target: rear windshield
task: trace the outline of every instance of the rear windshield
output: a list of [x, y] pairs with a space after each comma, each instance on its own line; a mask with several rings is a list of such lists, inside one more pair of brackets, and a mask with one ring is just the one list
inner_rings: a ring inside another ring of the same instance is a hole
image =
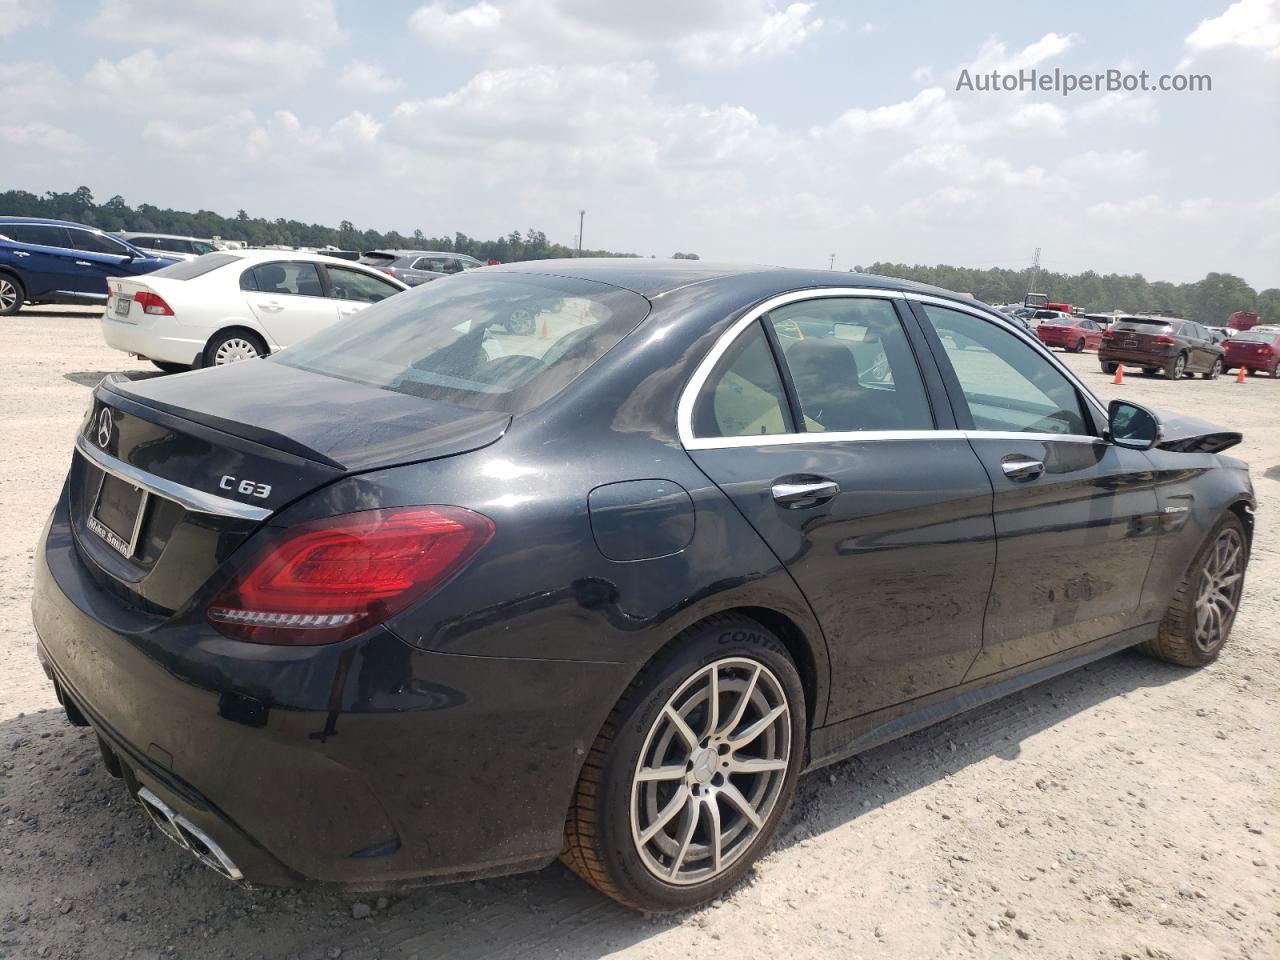
[[367, 265], [384, 265], [389, 262], [398, 259], [398, 255], [382, 252], [366, 252], [359, 258], [358, 262]]
[[1152, 318], [1125, 318], [1112, 325], [1113, 331], [1129, 331], [1146, 334], [1152, 334], [1166, 332], [1172, 328], [1172, 324], [1168, 320]]
[[1230, 340], [1234, 342], [1258, 342], [1270, 344], [1280, 336], [1277, 332], [1255, 331], [1248, 332], [1234, 333], [1230, 336]]
[[170, 266], [151, 272], [150, 276], [176, 280], [190, 280], [201, 276], [228, 264], [238, 261], [241, 257], [228, 253], [208, 253], [189, 261], [180, 261]]
[[271, 357], [271, 361], [338, 378], [475, 409], [520, 413], [533, 408], [564, 388], [643, 320], [651, 304], [638, 294], [592, 281], [476, 271], [426, 284], [375, 305]]

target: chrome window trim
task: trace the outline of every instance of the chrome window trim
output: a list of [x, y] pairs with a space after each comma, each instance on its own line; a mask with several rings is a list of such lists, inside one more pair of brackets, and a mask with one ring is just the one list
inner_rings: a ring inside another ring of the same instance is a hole
[[271, 516], [272, 510], [231, 500], [152, 475], [92, 446], [84, 435], [77, 435], [75, 451], [100, 469], [152, 494], [177, 503], [189, 511], [244, 520], [261, 521]]
[[841, 442], [857, 442], [967, 440], [997, 440], [1082, 443], [1088, 444], [1107, 443], [1102, 438], [1085, 435], [972, 430], [935, 429], [931, 430], [808, 432], [726, 437], [695, 438], [683, 444], [687, 450], [725, 449]]
[[[742, 437], [696, 438], [692, 426], [692, 416], [697, 396], [715, 366], [737, 337], [756, 320], [773, 309], [794, 302], [813, 299], [848, 298], [859, 298], [903, 300], [903, 291], [875, 288], [853, 287], [824, 287], [799, 290], [771, 296], [750, 309], [724, 332], [697, 367], [684, 388], [677, 406], [677, 434], [685, 449], [706, 449], [716, 446], [752, 446], [764, 441], [768, 443], [793, 442], [804, 434], [791, 433]], [[861, 439], [867, 439], [871, 432], [855, 434]], [[751, 443], [723, 443], [737, 440], [747, 440]], [[933, 435], [938, 431], [917, 431]], [[829, 439], [835, 434], [824, 434]]]

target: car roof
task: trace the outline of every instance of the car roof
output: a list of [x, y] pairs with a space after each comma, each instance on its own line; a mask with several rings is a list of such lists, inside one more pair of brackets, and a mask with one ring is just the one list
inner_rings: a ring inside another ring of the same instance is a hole
[[47, 218], [0, 215], [0, 224], [27, 224], [72, 227], [103, 232], [100, 228], [83, 223]]
[[690, 285], [729, 280], [750, 275], [756, 286], [767, 288], [775, 287], [779, 291], [817, 287], [862, 287], [930, 294], [996, 311], [974, 298], [941, 288], [906, 280], [862, 273], [780, 267], [768, 265], [741, 265], [685, 260], [662, 260], [637, 258], [582, 258], [529, 261], [491, 266], [484, 269], [508, 273], [530, 273], [596, 281], [627, 289], [647, 297], [656, 297]]
[[170, 239], [197, 240], [204, 242], [212, 242], [205, 238], [188, 235], [178, 235], [148, 231], [117, 231], [115, 235], [126, 239], [130, 239], [136, 237], [146, 237]]
[[453, 258], [473, 260], [479, 262], [476, 258], [469, 255], [445, 251], [417, 250], [382, 248], [366, 251], [361, 256], [393, 256], [397, 257], [428, 256], [446, 258]]

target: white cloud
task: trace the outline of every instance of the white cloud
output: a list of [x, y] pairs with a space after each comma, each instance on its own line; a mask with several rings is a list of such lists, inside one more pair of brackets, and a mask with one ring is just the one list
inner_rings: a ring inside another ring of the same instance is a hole
[[1217, 17], [1202, 20], [1184, 42], [1190, 56], [1232, 47], [1260, 53], [1268, 59], [1280, 59], [1280, 2], [1276, 0], [1238, 0]]
[[0, 64], [0, 101], [10, 116], [41, 111], [62, 105], [70, 91], [67, 79], [60, 69], [46, 61], [21, 61]]
[[0, 39], [28, 27], [48, 22], [50, 12], [49, 3], [37, 0], [0, 0]]
[[1074, 110], [1075, 117], [1084, 122], [1093, 122], [1098, 121], [1125, 124], [1139, 124], [1146, 125], [1155, 124], [1160, 118], [1160, 112], [1152, 95], [1116, 91], [1104, 94], [1100, 97], [1085, 102]]
[[1010, 52], [1006, 44], [996, 36], [988, 39], [975, 58], [964, 66], [972, 73], [998, 71], [1008, 73], [1037, 66], [1047, 60], [1057, 56], [1076, 45], [1080, 39], [1075, 35], [1050, 32], [1034, 42], [1015, 52]]
[[1137, 223], [1150, 217], [1163, 208], [1159, 195], [1154, 194], [1146, 194], [1119, 201], [1103, 201], [1086, 207], [1085, 214], [1089, 219], [1108, 224], [1134, 227]]
[[20, 158], [30, 165], [39, 165], [41, 157], [60, 160], [82, 154], [86, 147], [77, 135], [66, 130], [40, 122], [32, 122], [24, 124], [0, 124], [0, 142], [31, 152], [31, 156]]
[[361, 60], [353, 60], [341, 72], [337, 81], [339, 86], [358, 92], [379, 94], [392, 92], [402, 85], [399, 80], [387, 75], [380, 66]]
[[424, 41], [445, 48], [462, 48], [477, 52], [488, 60], [516, 63], [568, 63], [621, 61], [649, 57], [666, 50], [683, 61], [705, 69], [729, 68], [782, 56], [798, 48], [824, 27], [824, 20], [814, 15], [814, 3], [796, 2], [784, 5], [773, 0], [703, 0], [692, 5], [682, 0], [651, 0], [647, 3], [603, 5], [586, 0], [512, 0], [461, 4], [448, 0], [434, 0], [409, 16], [410, 29]]
[[1058, 170], [1066, 176], [1090, 179], [1128, 181], [1153, 176], [1146, 152], [1127, 148], [1111, 151], [1089, 151], [1066, 158], [1059, 165]]
[[300, 83], [325, 63], [327, 52], [342, 39], [332, 0], [273, 0], [265, 5], [229, 5], [210, 0], [188, 0], [180, 5], [162, 0], [104, 0], [96, 16], [85, 23], [84, 30], [100, 41], [118, 41], [135, 52], [116, 60], [101, 58], [84, 75], [84, 87], [122, 108], [151, 112], [205, 114], [259, 97], [265, 92]]

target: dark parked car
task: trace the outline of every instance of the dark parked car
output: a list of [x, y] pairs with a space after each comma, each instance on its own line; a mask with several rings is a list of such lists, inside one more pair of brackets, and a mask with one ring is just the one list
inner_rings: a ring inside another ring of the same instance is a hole
[[218, 247], [211, 240], [181, 235], [122, 231], [114, 235], [147, 253], [170, 256], [184, 260], [192, 260], [201, 255], [218, 251]]
[[[104, 379], [78, 433], [71, 469], [37, 550], [33, 613], [40, 657], [72, 722], [94, 727], [106, 761], [165, 833], [225, 876], [273, 885], [319, 880], [356, 888], [535, 869], [559, 857], [606, 894], [642, 910], [675, 910], [707, 901], [741, 879], [775, 834], [800, 774], [1135, 644], [1170, 662], [1197, 667], [1220, 655], [1240, 600], [1255, 506], [1246, 464], [1219, 454], [1241, 435], [1114, 401], [1108, 410], [1036, 339], [987, 307], [945, 291], [872, 276], [637, 260], [563, 260], [474, 270], [391, 298], [270, 358], [161, 380]], [[545, 337], [518, 337], [502, 327], [514, 306], [562, 299]]]
[[1224, 367], [1224, 348], [1216, 342], [1207, 328], [1196, 322], [1160, 316], [1129, 316], [1119, 318], [1102, 336], [1099, 358], [1103, 372], [1114, 373], [1118, 364], [1141, 367], [1148, 376], [1162, 371], [1167, 378], [1178, 380], [1189, 374], [1200, 373], [1206, 379], [1217, 379]]
[[358, 262], [381, 270], [409, 285], [414, 286], [447, 276], [484, 266], [482, 262], [467, 256], [444, 252], [395, 250], [365, 252]]
[[177, 258], [150, 255], [125, 241], [88, 226], [66, 221], [0, 216], [0, 315], [16, 314], [24, 303], [105, 304], [108, 296], [106, 278], [145, 274], [177, 262]]
[[1255, 329], [1236, 333], [1223, 344], [1225, 352], [1225, 369], [1229, 371], [1242, 367], [1251, 372], [1267, 372], [1274, 378], [1280, 376], [1280, 332]]

